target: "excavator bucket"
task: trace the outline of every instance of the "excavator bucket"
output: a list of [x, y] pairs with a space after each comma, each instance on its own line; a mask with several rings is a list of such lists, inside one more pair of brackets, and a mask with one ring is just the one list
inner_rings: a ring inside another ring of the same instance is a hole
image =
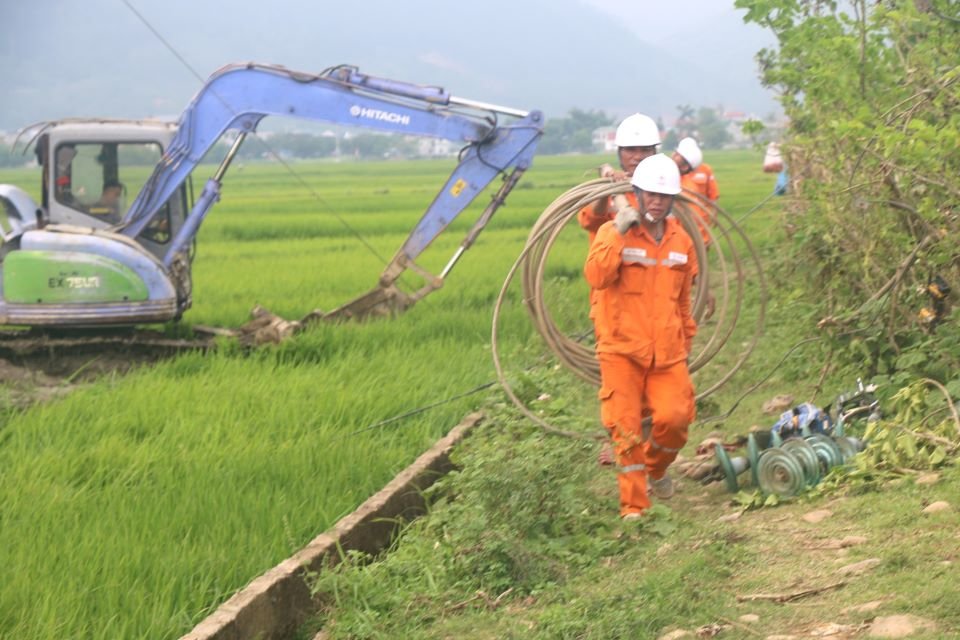
[[[201, 326], [195, 326], [193, 330], [216, 335], [236, 337], [243, 346], [257, 346], [270, 343], [277, 344], [298, 333], [311, 324], [318, 322], [333, 322], [395, 316], [403, 312], [429, 293], [441, 287], [443, 283], [442, 278], [430, 276], [424, 286], [412, 293], [401, 291], [394, 282], [388, 283], [381, 282], [378, 286], [349, 302], [328, 312], [316, 309], [297, 321], [287, 320], [258, 305], [251, 312], [252, 319], [237, 329], [229, 329]], [[424, 272], [414, 265], [410, 264], [423, 276]]]

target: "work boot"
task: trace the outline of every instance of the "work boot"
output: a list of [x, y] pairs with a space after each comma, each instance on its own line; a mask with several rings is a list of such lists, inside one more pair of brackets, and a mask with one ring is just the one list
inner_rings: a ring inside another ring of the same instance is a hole
[[671, 478], [666, 472], [663, 477], [659, 479], [655, 479], [651, 477], [648, 478], [650, 492], [655, 497], [662, 500], [670, 499], [674, 494], [674, 487]]

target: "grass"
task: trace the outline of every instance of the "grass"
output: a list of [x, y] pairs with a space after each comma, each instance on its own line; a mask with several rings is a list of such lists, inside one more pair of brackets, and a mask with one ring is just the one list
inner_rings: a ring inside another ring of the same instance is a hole
[[[695, 509], [665, 511], [648, 532], [624, 531], [617, 525], [612, 477], [595, 473], [593, 445], [553, 440], [514, 423], [496, 391], [464, 398], [376, 429], [369, 426], [493, 381], [489, 350], [491, 305], [533, 222], [549, 202], [607, 157], [540, 158], [441, 289], [396, 320], [318, 327], [281, 346], [247, 354], [229, 348], [210, 356], [189, 355], [86, 387], [64, 399], [11, 416], [0, 430], [0, 542], [8, 569], [0, 588], [0, 630], [11, 637], [178, 637], [252, 578], [286, 557], [378, 489], [465, 414], [480, 405], [502, 417], [475, 445], [474, 491], [450, 486], [448, 500], [463, 512], [424, 521], [423, 547], [395, 554], [403, 581], [340, 576], [339, 607], [327, 619], [361, 621], [340, 627], [359, 637], [448, 637], [478, 626], [482, 637], [614, 637], [639, 629], [639, 637], [683, 620], [710, 621], [732, 613], [727, 597], [710, 592], [731, 582], [738, 569], [764, 566], [733, 526], [712, 527], [712, 515], [723, 510], [723, 495], [703, 498], [709, 519]], [[449, 161], [294, 165], [309, 190], [279, 167], [249, 164], [227, 178], [223, 198], [201, 230], [194, 270], [194, 305], [183, 322], [239, 326], [255, 302], [291, 319], [339, 304], [373, 286], [383, 263], [355, 237], [360, 234], [381, 257], [391, 257], [453, 166]], [[595, 391], [546, 361], [513, 288], [501, 326], [509, 377], [533, 408], [558, 423], [584, 431], [596, 429]], [[778, 288], [761, 348], [741, 373], [701, 408], [701, 416], [729, 408], [749, 385], [770, 371], [789, 346], [810, 333], [805, 306]], [[578, 274], [586, 243], [577, 229], [568, 229], [550, 259], [551, 295], [564, 327], [583, 327], [586, 291]], [[771, 191], [774, 177], [759, 173], [759, 152], [724, 152], [711, 159], [721, 185], [721, 202], [737, 218]], [[800, 395], [812, 392], [819, 371], [815, 345], [776, 368], [774, 377], [722, 424], [730, 432], [766, 422], [759, 403], [786, 385]], [[752, 287], [731, 346], [697, 376], [701, 388], [720, 376], [752, 334], [758, 292]], [[484, 195], [418, 261], [439, 272], [486, 201]], [[777, 256], [777, 202], [749, 216], [745, 225], [766, 260]], [[481, 591], [494, 598], [514, 586], [505, 598], [510, 615], [472, 603], [451, 608]], [[666, 533], [677, 551], [669, 563], [658, 554]], [[28, 185], [26, 172], [2, 172], [0, 181]], [[917, 566], [914, 553], [894, 557], [895, 566]], [[828, 379], [824, 389], [835, 393], [851, 381]], [[697, 427], [694, 439], [717, 424]]]
[[[683, 479], [670, 506], [659, 505], [641, 526], [624, 526], [616, 516], [616, 486], [613, 474], [596, 470], [596, 444], [544, 435], [494, 397], [488, 403], [489, 423], [457, 451], [461, 470], [435, 488], [432, 514], [408, 528], [399, 543], [380, 558], [350, 556], [342, 566], [318, 576], [315, 589], [328, 604], [320, 617], [304, 628], [304, 638], [323, 626], [329, 638], [656, 638], [672, 630], [740, 638], [781, 634], [807, 638], [835, 625], [835, 637], [858, 638], [876, 617], [909, 614], [934, 622], [935, 628], [910, 636], [927, 639], [955, 637], [960, 621], [953, 605], [960, 595], [956, 554], [960, 471], [950, 464], [933, 485], [903, 479], [873, 487], [843, 486], [826, 496], [816, 493], [782, 503], [779, 507], [748, 511], [719, 484], [704, 488]], [[760, 406], [773, 395], [785, 393], [826, 406], [838, 392], [852, 388], [857, 367], [847, 364], [820, 375], [829, 355], [818, 342], [799, 343], [816, 334], [814, 306], [803, 294], [802, 276], [784, 271], [778, 257], [788, 241], [779, 226], [779, 201], [775, 199], [743, 221], [749, 237], [756, 244], [768, 278], [770, 302], [759, 347], [736, 377], [699, 406], [700, 420], [691, 429], [691, 444], [717, 429], [724, 438], [775, 422]], [[512, 378], [521, 396], [537, 413], [561, 425], [595, 430], [596, 403], [588, 389], [561, 370], [535, 365], [542, 354], [530, 343], [510, 350]], [[721, 182], [722, 203], [738, 219], [767, 194], [771, 180], [751, 166], [750, 154], [719, 154], [714, 164]], [[759, 293], [754, 275], [747, 290], [742, 319], [727, 348], [696, 375], [700, 390], [727, 371], [755, 332]], [[790, 605], [748, 598], [756, 594], [788, 594], [840, 584]], [[583, 321], [570, 297], [558, 292], [554, 306], [573, 327]], [[952, 511], [923, 516], [922, 508], [940, 499], [954, 506]], [[564, 280], [575, 276], [561, 266], [553, 284], [559, 292], [577, 285]], [[845, 566], [872, 559], [877, 566], [860, 574], [844, 574]], [[803, 517], [812, 510], [829, 510], [827, 519], [814, 525]], [[845, 547], [840, 541], [853, 535], [863, 540]], [[576, 239], [562, 245], [576, 252]]]

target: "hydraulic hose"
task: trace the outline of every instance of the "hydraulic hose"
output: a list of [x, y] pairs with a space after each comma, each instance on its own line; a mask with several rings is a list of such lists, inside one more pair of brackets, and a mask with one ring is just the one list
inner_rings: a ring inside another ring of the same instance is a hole
[[[740, 225], [723, 209], [696, 194], [686, 190], [675, 198], [672, 212], [693, 240], [699, 266], [699, 273], [692, 302], [694, 318], [700, 327], [699, 341], [702, 345], [690, 360], [691, 374], [700, 369], [724, 348], [736, 328], [744, 302], [746, 285], [755, 284], [758, 289], [758, 315], [752, 336], [727, 372], [697, 395], [697, 400], [707, 397], [732, 378], [747, 360], [762, 334], [765, 320], [766, 285], [759, 257]], [[545, 209], [531, 229], [525, 246], [508, 273], [494, 306], [491, 342], [494, 364], [500, 384], [515, 406], [526, 416], [547, 432], [573, 437], [584, 437], [585, 434], [558, 429], [528, 409], [514, 392], [506, 378], [499, 354], [498, 325], [506, 295], [518, 271], [522, 272], [523, 301], [534, 327], [561, 364], [586, 382], [600, 386], [599, 366], [593, 347], [591, 330], [580, 332], [579, 336], [591, 336], [590, 345], [558, 328], [545, 301], [546, 271], [549, 255], [562, 231], [581, 209], [596, 200], [626, 193], [631, 187], [628, 182], [595, 179], [576, 186], [562, 194]], [[716, 309], [708, 333], [704, 331], [708, 292], [715, 277], [719, 293], [716, 297]], [[709, 250], [703, 239], [694, 207], [708, 214], [715, 224], [702, 226], [709, 238]], [[754, 267], [749, 282], [737, 240], [744, 247], [750, 264]], [[716, 263], [719, 275], [713, 276], [708, 257]]]

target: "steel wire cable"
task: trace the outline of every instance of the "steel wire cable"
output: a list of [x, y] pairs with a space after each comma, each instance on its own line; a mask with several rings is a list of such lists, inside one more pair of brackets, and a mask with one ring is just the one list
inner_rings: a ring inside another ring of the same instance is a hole
[[[598, 199], [623, 194], [631, 188], [628, 182], [616, 182], [606, 179], [596, 179], [576, 186], [562, 194], [545, 209], [532, 227], [523, 250], [509, 271], [494, 306], [491, 335], [491, 351], [500, 385], [516, 407], [527, 417], [547, 432], [568, 437], [591, 437], [581, 433], [560, 429], [533, 413], [518, 397], [507, 380], [499, 353], [499, 322], [506, 295], [518, 271], [522, 270], [523, 303], [534, 327], [561, 364], [584, 381], [596, 386], [600, 384], [599, 366], [593, 347], [559, 329], [545, 301], [546, 267], [551, 250], [563, 230], [582, 208]], [[707, 250], [693, 211], [694, 206], [710, 213], [717, 224], [705, 228], [720, 274], [718, 283], [721, 293], [717, 302], [713, 327], [704, 345], [690, 362], [690, 372], [695, 372], [717, 355], [728, 342], [735, 329], [743, 307], [747, 281], [744, 263], [735, 241], [742, 242], [755, 269], [755, 282], [760, 293], [755, 331], [730, 369], [717, 381], [696, 396], [697, 400], [707, 397], [729, 381], [744, 364], [762, 335], [765, 320], [766, 284], [758, 254], [740, 225], [722, 208], [692, 192], [685, 191], [675, 199], [673, 213], [693, 240], [700, 269], [691, 311], [699, 326], [703, 327], [707, 297], [711, 282]], [[731, 278], [734, 282], [733, 305], [731, 310]]]

